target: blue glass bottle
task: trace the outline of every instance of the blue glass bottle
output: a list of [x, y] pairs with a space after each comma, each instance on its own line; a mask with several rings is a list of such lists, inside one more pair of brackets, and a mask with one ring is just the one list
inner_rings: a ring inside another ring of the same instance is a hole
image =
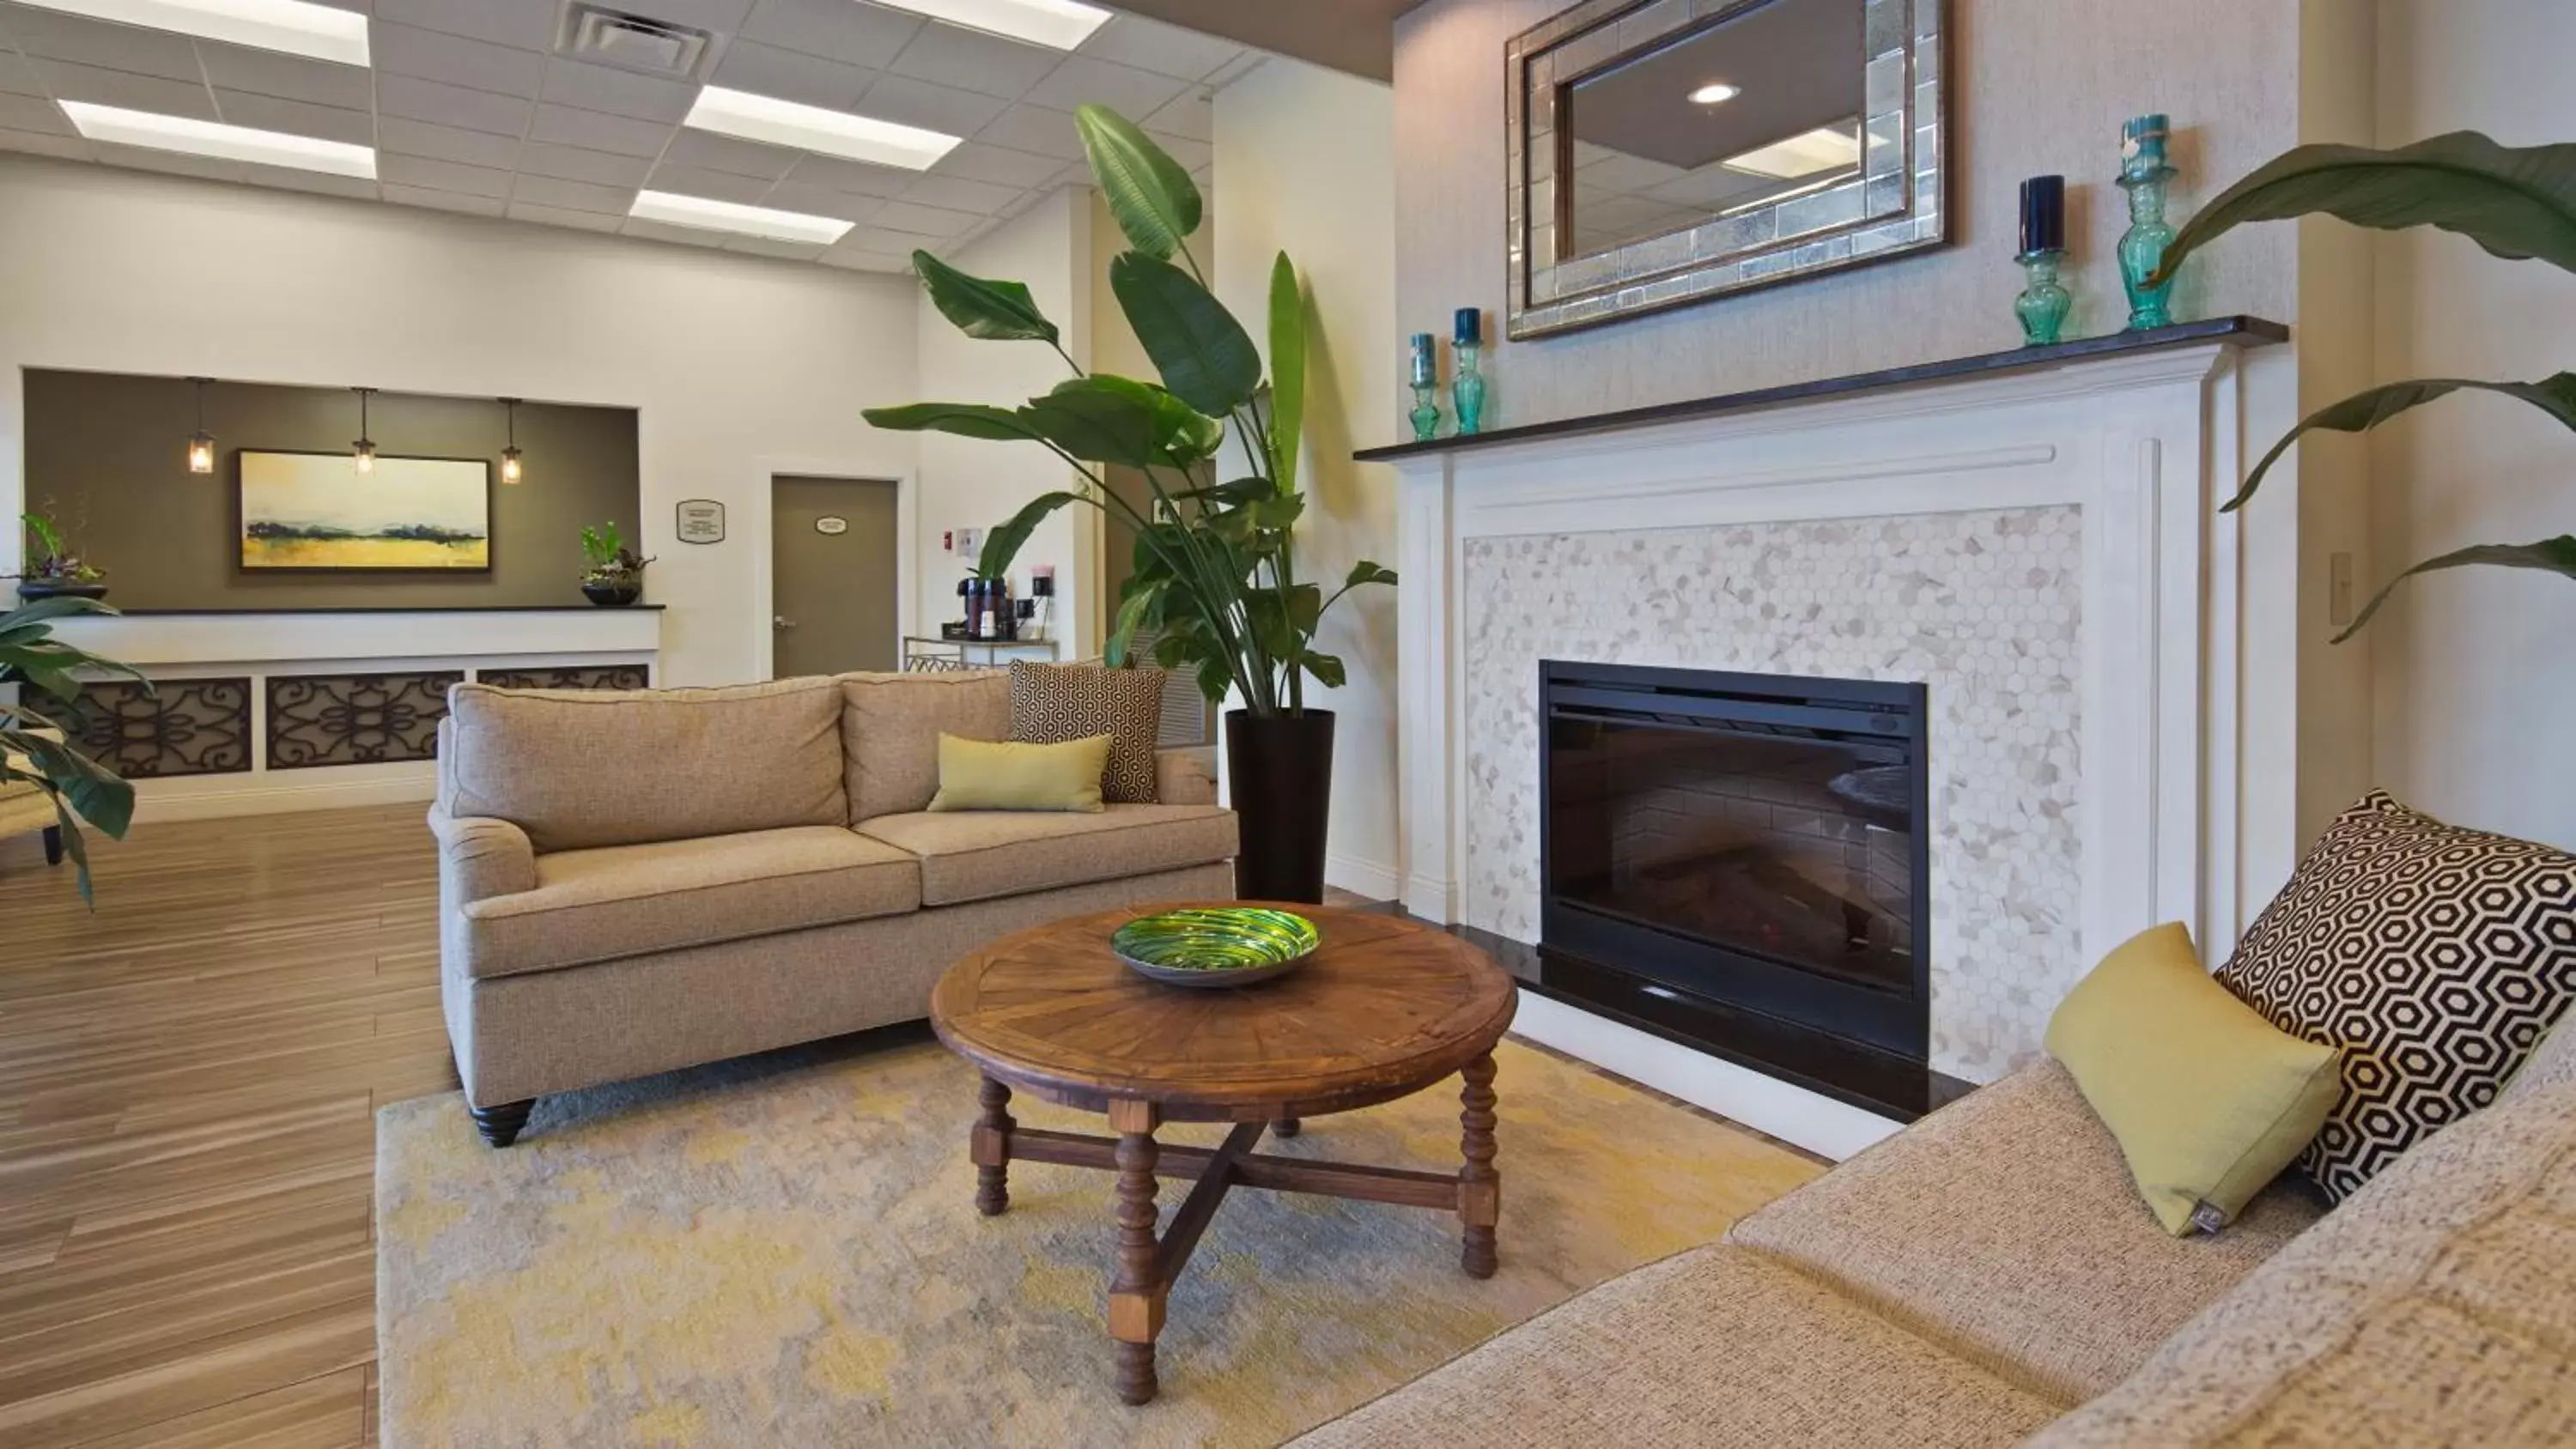
[[2170, 325], [2170, 280], [2151, 288], [2145, 285], [2162, 261], [2164, 250], [2173, 241], [2176, 232], [2165, 220], [2167, 186], [2175, 171], [2168, 161], [2169, 120], [2164, 114], [2147, 114], [2126, 122], [2122, 134], [2122, 171], [2118, 183], [2128, 195], [2131, 224], [2118, 243], [2117, 254], [2130, 307], [2129, 330], [2148, 330]]
[[1481, 432], [1488, 385], [1480, 372], [1481, 334], [1481, 310], [1471, 307], [1458, 309], [1454, 319], [1455, 375], [1452, 388], [1458, 436], [1470, 436]]
[[1428, 442], [1436, 438], [1440, 415], [1437, 400], [1437, 356], [1435, 335], [1427, 332], [1413, 335], [1410, 341], [1410, 383], [1415, 405], [1409, 415], [1415, 440]]

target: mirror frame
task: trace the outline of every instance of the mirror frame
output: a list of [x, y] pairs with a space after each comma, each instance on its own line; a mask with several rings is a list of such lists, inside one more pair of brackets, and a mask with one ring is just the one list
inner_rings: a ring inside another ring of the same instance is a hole
[[1559, 260], [1557, 239], [1569, 236], [1571, 135], [1555, 124], [1565, 96], [1581, 79], [1717, 26], [1774, 0], [1587, 0], [1512, 39], [1507, 50], [1508, 336], [1521, 340], [1588, 327], [1943, 246], [1949, 241], [1942, 45], [1945, 0], [1864, 0], [1865, 69], [1862, 174], [1833, 187], [1587, 255]]

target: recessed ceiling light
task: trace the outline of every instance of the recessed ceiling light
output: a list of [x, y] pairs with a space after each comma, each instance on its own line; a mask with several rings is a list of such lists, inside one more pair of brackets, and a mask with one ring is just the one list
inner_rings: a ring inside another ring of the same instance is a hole
[[1060, 50], [1074, 50], [1110, 17], [1110, 11], [1074, 0], [874, 0], [878, 3], [936, 19]]
[[684, 125], [753, 141], [912, 170], [927, 169], [960, 143], [961, 138], [920, 128], [716, 86], [702, 88]]
[[288, 133], [269, 131], [76, 101], [60, 101], [60, 106], [82, 136], [91, 140], [230, 160], [302, 169], [371, 180], [376, 178], [376, 158], [372, 148]]
[[144, 28], [168, 31], [357, 66], [370, 65], [368, 21], [364, 14], [304, 0], [22, 0], [35, 7]]
[[822, 245], [834, 243], [852, 228], [852, 222], [821, 216], [745, 205], [680, 194], [647, 190], [639, 192], [630, 210], [631, 217], [688, 227], [739, 233], [783, 241]]
[[1782, 180], [1792, 180], [1858, 165], [1861, 149], [1856, 131], [1827, 127], [1814, 130], [1724, 160], [1721, 165], [1727, 169]]
[[1720, 104], [1735, 98], [1741, 93], [1739, 87], [1722, 82], [1704, 85], [1690, 92], [1688, 98], [1692, 103], [1708, 106]]

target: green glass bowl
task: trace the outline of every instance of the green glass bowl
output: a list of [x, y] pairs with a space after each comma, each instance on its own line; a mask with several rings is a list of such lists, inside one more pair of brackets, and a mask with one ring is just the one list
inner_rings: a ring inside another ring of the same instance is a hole
[[1318, 948], [1319, 936], [1313, 922], [1291, 912], [1257, 907], [1189, 907], [1131, 921], [1114, 931], [1110, 947], [1125, 965], [1154, 980], [1186, 987], [1234, 987], [1276, 977]]

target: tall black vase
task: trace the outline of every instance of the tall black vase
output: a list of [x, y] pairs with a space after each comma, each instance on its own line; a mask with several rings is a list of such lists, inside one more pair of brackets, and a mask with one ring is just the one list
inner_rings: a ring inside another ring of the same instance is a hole
[[1321, 903], [1331, 791], [1334, 714], [1310, 709], [1301, 716], [1255, 717], [1243, 710], [1232, 710], [1225, 717], [1231, 803], [1239, 817], [1241, 842], [1236, 863], [1237, 893], [1242, 899]]

